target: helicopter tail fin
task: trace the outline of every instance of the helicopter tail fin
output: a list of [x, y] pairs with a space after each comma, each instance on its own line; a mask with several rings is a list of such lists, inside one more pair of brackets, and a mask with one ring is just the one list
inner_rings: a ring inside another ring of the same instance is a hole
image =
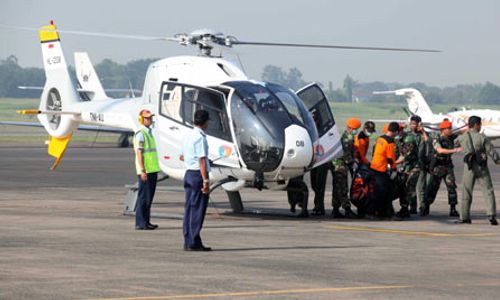
[[72, 111], [75, 104], [81, 101], [78, 92], [74, 83], [70, 76], [60, 42], [59, 35], [52, 20], [49, 25], [42, 27], [39, 31], [46, 80], [41, 97], [39, 111], [46, 111], [47, 113], [37, 115], [40, 122], [43, 125], [50, 136], [49, 141], [48, 153], [56, 159], [51, 170], [55, 170], [60, 163], [70, 140], [73, 132], [78, 126], [78, 122], [75, 118], [75, 113], [66, 114], [65, 112]]
[[75, 64], [75, 68], [78, 81], [80, 83], [81, 87], [89, 96], [91, 100], [98, 99], [96, 100], [106, 99], [108, 98], [102, 85], [93, 66], [87, 53], [85, 52], [74, 52]]
[[[50, 109], [63, 110], [68, 110], [69, 106], [75, 103], [80, 102], [80, 98], [77, 91], [76, 87], [71, 78], [62, 49], [59, 35], [52, 20], [49, 25], [42, 27], [39, 32], [46, 80], [42, 95], [42, 100], [40, 105], [40, 109], [45, 110]], [[47, 103], [48, 97], [51, 92], [59, 95], [60, 103]], [[57, 106], [55, 107], [47, 107], [49, 106]]]

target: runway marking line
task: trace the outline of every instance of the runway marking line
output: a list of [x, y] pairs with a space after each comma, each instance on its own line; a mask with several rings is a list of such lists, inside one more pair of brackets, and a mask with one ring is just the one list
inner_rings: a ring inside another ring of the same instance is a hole
[[500, 282], [496, 281], [489, 282], [466, 283], [460, 283], [448, 285], [396, 285], [374, 286], [343, 287], [331, 288], [318, 288], [302, 289], [274, 290], [260, 291], [238, 292], [217, 293], [197, 294], [184, 294], [165, 296], [128, 297], [118, 298], [102, 298], [97, 300], [140, 300], [185, 299], [201, 299], [205, 298], [228, 297], [255, 296], [265, 296], [274, 295], [295, 294], [317, 293], [336, 292], [361, 291], [393, 289], [418, 288], [430, 288], [455, 287], [460, 288], [474, 286], [496, 287], [500, 286]]
[[497, 233], [451, 233], [435, 232], [415, 231], [407, 230], [387, 229], [379, 228], [363, 227], [359, 227], [336, 225], [325, 225], [325, 227], [336, 229], [344, 230], [359, 231], [371, 232], [386, 233], [394, 233], [406, 235], [420, 236], [439, 237], [472, 237], [493, 236]]
[[259, 291], [239, 292], [218, 293], [196, 294], [185, 294], [166, 296], [135, 297], [119, 298], [104, 298], [99, 300], [145, 300], [149, 299], [153, 300], [170, 299], [197, 299], [221, 297], [230, 297], [253, 296], [283, 295], [286, 294], [299, 294], [314, 293], [335, 292], [359, 291], [372, 290], [397, 289], [411, 288], [413, 286], [405, 285], [389, 285], [385, 286], [371, 286], [349, 287], [325, 288], [296, 289]]

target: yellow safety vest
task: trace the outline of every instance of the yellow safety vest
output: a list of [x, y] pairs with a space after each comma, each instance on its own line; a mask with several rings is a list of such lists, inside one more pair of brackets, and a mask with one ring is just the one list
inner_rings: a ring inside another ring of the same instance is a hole
[[[146, 129], [142, 129], [138, 132], [142, 132], [144, 137], [144, 147], [142, 152], [143, 154], [143, 159], [144, 167], [147, 173], [155, 173], [160, 171], [160, 170], [156, 145], [154, 138]], [[135, 158], [136, 171], [139, 176], [141, 173], [141, 169], [138, 162], [137, 155]], [[137, 138], [134, 137], [134, 150], [138, 149], [138, 143]]]

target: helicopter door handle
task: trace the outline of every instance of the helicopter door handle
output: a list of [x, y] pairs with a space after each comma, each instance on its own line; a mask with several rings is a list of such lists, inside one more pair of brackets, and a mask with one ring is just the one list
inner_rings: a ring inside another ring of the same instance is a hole
[[179, 130], [179, 128], [175, 126], [172, 126], [168, 128], [171, 130]]

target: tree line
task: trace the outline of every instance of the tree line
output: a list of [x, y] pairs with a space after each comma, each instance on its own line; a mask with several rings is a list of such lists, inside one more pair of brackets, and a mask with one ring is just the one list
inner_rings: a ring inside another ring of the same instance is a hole
[[[410, 87], [419, 89], [429, 103], [438, 104], [452, 103], [457, 104], [500, 104], [500, 87], [490, 82], [473, 84], [462, 84], [450, 87], [443, 87], [431, 86], [421, 82], [407, 84], [399, 83], [388, 83], [379, 81], [371, 82], [360, 82], [347, 74], [340, 87], [334, 88], [332, 81], [322, 85], [329, 99], [338, 102], [396, 102], [401, 101], [396, 96], [388, 95], [373, 95], [373, 91], [384, 91]], [[40, 96], [40, 90], [21, 90], [17, 86], [43, 86], [45, 82], [45, 75], [42, 68], [24, 68], [20, 66], [17, 58], [12, 55], [0, 61], [0, 97], [27, 98], [35, 98]], [[120, 64], [109, 59], [105, 59], [94, 66], [99, 77], [105, 89], [125, 89], [132, 88], [142, 90], [148, 65], [157, 59], [144, 59], [134, 60], [124, 64]], [[266, 65], [263, 70], [261, 76], [261, 80], [277, 83], [292, 89], [296, 90], [309, 83], [303, 76], [300, 70], [294, 66], [288, 70], [272, 65]], [[70, 75], [75, 76], [74, 68], [70, 65]]]
[[[15, 56], [11, 55], [5, 59], [0, 61], [0, 97], [25, 98], [35, 98], [40, 97], [41, 90], [25, 90], [17, 88], [20, 86], [31, 86], [42, 87], [45, 83], [45, 74], [43, 69], [39, 68], [24, 68], [20, 66], [18, 60]], [[134, 60], [124, 64], [120, 64], [109, 59], [105, 59], [94, 66], [97, 73], [102, 84], [105, 89], [127, 89], [131, 88], [142, 90], [144, 83], [145, 76], [148, 66], [158, 59], [146, 59]], [[69, 71], [74, 80], [76, 81], [75, 71], [73, 66], [69, 66]]]
[[[448, 87], [442, 87], [432, 86], [419, 82], [406, 84], [400, 83], [388, 83], [379, 81], [369, 82], [361, 82], [352, 78], [350, 75], [346, 75], [341, 87], [335, 88], [330, 80], [325, 87], [321, 82], [328, 98], [336, 102], [399, 102], [398, 96], [390, 95], [374, 95], [373, 92], [378, 91], [388, 91], [410, 87], [418, 89], [423, 95], [427, 101], [433, 104], [444, 104], [448, 103], [459, 104], [500, 104], [500, 86], [494, 84], [490, 82], [473, 84], [464, 84]], [[302, 73], [296, 68], [290, 68], [288, 71], [276, 66], [268, 65], [263, 69], [262, 80], [269, 81], [281, 84], [295, 90], [305, 86], [308, 82], [302, 78]]]

